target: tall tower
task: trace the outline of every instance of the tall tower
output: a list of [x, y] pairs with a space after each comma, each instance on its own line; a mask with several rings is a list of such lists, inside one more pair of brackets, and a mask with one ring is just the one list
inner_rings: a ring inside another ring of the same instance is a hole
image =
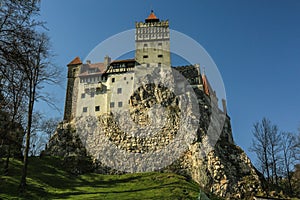
[[78, 76], [80, 68], [80, 67], [82, 64], [82, 62], [79, 57], [77, 57], [67, 65], [68, 69], [68, 76], [66, 96], [65, 107], [64, 116], [64, 120], [69, 121], [70, 121], [75, 117], [76, 113], [77, 100], [78, 92], [78, 88], [79, 80]]
[[171, 66], [170, 55], [170, 40], [169, 21], [160, 21], [155, 15], [152, 10], [147, 19], [145, 19], [145, 22], [136, 22], [136, 31], [135, 40], [136, 48], [135, 57], [137, 62], [141, 64], [149, 67], [153, 67], [161, 65]]

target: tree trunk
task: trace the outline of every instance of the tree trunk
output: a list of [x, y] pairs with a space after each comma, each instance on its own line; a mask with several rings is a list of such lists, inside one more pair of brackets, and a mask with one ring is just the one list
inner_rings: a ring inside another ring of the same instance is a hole
[[28, 163], [28, 158], [30, 147], [30, 138], [31, 132], [32, 118], [34, 102], [34, 96], [35, 90], [32, 91], [32, 85], [35, 85], [31, 83], [30, 86], [29, 100], [28, 111], [27, 127], [26, 134], [26, 140], [25, 144], [24, 157], [22, 175], [20, 184], [19, 189], [21, 193], [25, 191], [26, 187], [26, 182]]
[[11, 150], [9, 149], [11, 149], [11, 145], [9, 143], [8, 148], [8, 150], [6, 159], [4, 169], [4, 175], [8, 175], [8, 170], [9, 172], [8, 168], [9, 170], [9, 162]]

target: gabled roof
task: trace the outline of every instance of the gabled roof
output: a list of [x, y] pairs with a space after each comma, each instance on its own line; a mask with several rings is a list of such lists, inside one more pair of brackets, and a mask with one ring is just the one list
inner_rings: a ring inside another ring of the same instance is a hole
[[74, 65], [78, 65], [82, 64], [82, 61], [81, 60], [78, 56], [70, 62], [67, 66]]

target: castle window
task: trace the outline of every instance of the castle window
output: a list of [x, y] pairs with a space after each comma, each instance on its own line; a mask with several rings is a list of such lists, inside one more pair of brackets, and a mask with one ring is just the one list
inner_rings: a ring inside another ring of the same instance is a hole
[[161, 63], [158, 63], [158, 67], [161, 67]]
[[91, 95], [89, 95], [93, 98], [95, 94], [94, 92], [91, 92]]
[[83, 112], [86, 113], [88, 108], [87, 107], [83, 107]]
[[85, 93], [82, 93], [81, 96], [81, 98], [85, 98]]
[[158, 46], [162, 46], [162, 43], [158, 43]]
[[124, 77], [124, 80], [126, 80], [126, 77]]
[[117, 94], [121, 94], [122, 92], [122, 88], [118, 88], [117, 90]]
[[114, 108], [114, 102], [110, 102], [110, 108]]
[[131, 80], [133, 80], [133, 77], [131, 77]]
[[76, 71], [76, 69], [73, 69], [73, 73], [77, 72]]
[[122, 102], [118, 102], [118, 107], [122, 107], [123, 103], [122, 105]]
[[144, 48], [147, 48], [148, 46], [148, 44], [144, 44]]
[[143, 58], [148, 58], [148, 55], [144, 55]]
[[96, 112], [100, 111], [100, 106], [95, 106], [95, 110]]
[[162, 58], [164, 56], [160, 54], [159, 56], [158, 54], [158, 58]]
[[112, 83], [115, 82], [115, 78], [112, 78]]
[[149, 62], [148, 64], [147, 62], [147, 68], [151, 67], [150, 66]]

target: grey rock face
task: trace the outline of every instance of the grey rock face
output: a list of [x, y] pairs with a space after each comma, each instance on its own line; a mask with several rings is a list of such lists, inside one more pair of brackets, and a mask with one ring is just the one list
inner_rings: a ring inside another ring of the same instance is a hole
[[[102, 173], [117, 173], [151, 171], [155, 170], [162, 171], [170, 171], [188, 176], [197, 182], [208, 191], [225, 198], [234, 199], [247, 198], [263, 190], [260, 175], [253, 166], [243, 150], [234, 144], [229, 117], [218, 108], [216, 97], [206, 95], [201, 88], [201, 84], [191, 86], [183, 81], [181, 87], [172, 89], [171, 85], [185, 79], [176, 79], [176, 73], [172, 75], [172, 71], [164, 71], [160, 70], [151, 73], [141, 80], [141, 84], [130, 97], [130, 110], [111, 113], [97, 117], [90, 117], [80, 118], [66, 123], [58, 128], [57, 132], [51, 140], [44, 154], [64, 157], [68, 160], [73, 160], [75, 164], [82, 162], [69, 157], [91, 158], [85, 162], [90, 163], [92, 167], [74, 167], [74, 173], [92, 170]], [[155, 75], [165, 73], [166, 80], [157, 82], [152, 80]], [[190, 102], [196, 102], [197, 112], [195, 114], [195, 105]]]

